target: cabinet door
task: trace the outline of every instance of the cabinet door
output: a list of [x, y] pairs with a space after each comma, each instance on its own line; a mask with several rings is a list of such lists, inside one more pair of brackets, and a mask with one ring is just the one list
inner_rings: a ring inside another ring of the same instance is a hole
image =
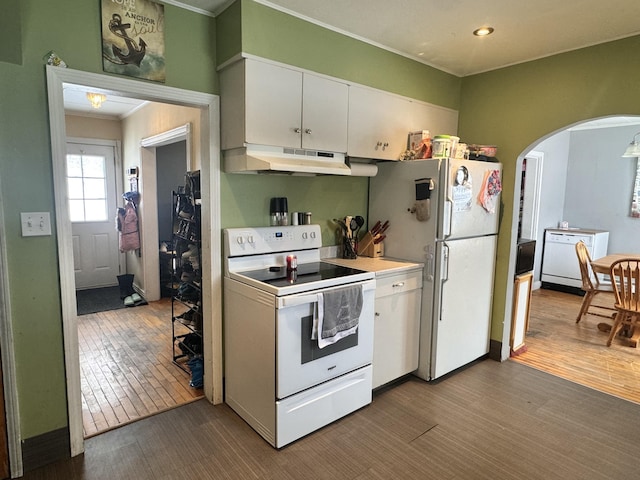
[[411, 104], [411, 120], [410, 131], [429, 130], [432, 139], [436, 135], [443, 134], [456, 135], [458, 123], [458, 112], [450, 109], [438, 106], [412, 101]]
[[303, 86], [303, 104], [302, 109], [303, 119], [302, 144], [303, 148], [345, 153], [347, 148], [348, 100], [348, 85], [313, 75], [305, 74]]
[[402, 98], [384, 92], [351, 86], [349, 90], [349, 122], [348, 155], [356, 157], [389, 160], [397, 160], [402, 152], [406, 149], [407, 139], [411, 123], [411, 102]]
[[251, 60], [246, 60], [245, 133], [246, 143], [296, 148], [300, 148], [301, 142], [302, 73], [286, 68]]
[[374, 333], [373, 376], [373, 388], [383, 385], [417, 369], [419, 353], [419, 339], [421, 304], [421, 282], [422, 276], [421, 270], [413, 273], [397, 275], [377, 279], [375, 306]]

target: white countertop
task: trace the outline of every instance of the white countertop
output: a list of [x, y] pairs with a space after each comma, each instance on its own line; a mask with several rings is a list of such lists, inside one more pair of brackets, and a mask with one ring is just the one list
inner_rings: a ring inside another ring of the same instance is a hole
[[373, 258], [369, 257], [360, 256], [355, 259], [331, 258], [322, 258], [323, 261], [330, 263], [353, 268], [369, 272], [382, 273], [400, 273], [400, 272], [423, 268], [423, 264], [409, 261], [384, 257]]

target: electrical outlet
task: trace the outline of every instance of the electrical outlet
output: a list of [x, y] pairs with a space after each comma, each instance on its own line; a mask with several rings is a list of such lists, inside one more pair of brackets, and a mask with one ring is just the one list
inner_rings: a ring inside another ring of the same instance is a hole
[[51, 235], [51, 225], [49, 212], [21, 212], [22, 237], [31, 236], [46, 236]]

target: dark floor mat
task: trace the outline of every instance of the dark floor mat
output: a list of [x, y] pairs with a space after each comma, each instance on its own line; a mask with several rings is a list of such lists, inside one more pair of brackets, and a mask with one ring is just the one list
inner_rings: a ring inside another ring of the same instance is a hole
[[76, 291], [77, 309], [78, 315], [82, 315], [99, 312], [125, 308], [124, 302], [120, 297], [120, 289], [118, 285], [112, 287], [108, 287]]

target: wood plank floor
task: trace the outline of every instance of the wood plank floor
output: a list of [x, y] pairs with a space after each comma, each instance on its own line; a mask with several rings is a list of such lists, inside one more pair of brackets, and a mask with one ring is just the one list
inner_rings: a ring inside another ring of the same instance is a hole
[[172, 363], [171, 306], [169, 298], [157, 302], [130, 308], [78, 316], [78, 332], [80, 356], [82, 403], [84, 435], [88, 437], [139, 419], [182, 405], [202, 397], [202, 390], [189, 387], [190, 375]]
[[501, 363], [486, 359], [438, 382], [428, 383], [412, 377], [403, 383], [376, 393], [372, 404], [278, 451], [272, 448], [226, 405], [212, 406], [203, 399], [86, 440], [86, 454], [24, 474], [27, 480], [157, 479], [161, 480], [254, 479], [357, 480], [400, 479], [441, 480], [606, 479], [610, 480], [638, 478], [638, 446], [640, 442], [640, 406], [576, 384], [512, 361]]
[[[606, 347], [608, 334], [597, 329], [597, 323], [608, 321], [602, 317], [587, 315], [576, 325], [575, 320], [580, 308], [582, 297], [576, 295], [544, 289], [533, 291], [529, 329], [525, 338], [526, 352], [512, 358], [516, 361], [578, 383], [640, 404], [640, 349], [629, 347], [626, 338], [616, 338], [610, 347]], [[596, 297], [594, 304], [605, 305], [613, 305], [613, 295], [601, 294]]]

